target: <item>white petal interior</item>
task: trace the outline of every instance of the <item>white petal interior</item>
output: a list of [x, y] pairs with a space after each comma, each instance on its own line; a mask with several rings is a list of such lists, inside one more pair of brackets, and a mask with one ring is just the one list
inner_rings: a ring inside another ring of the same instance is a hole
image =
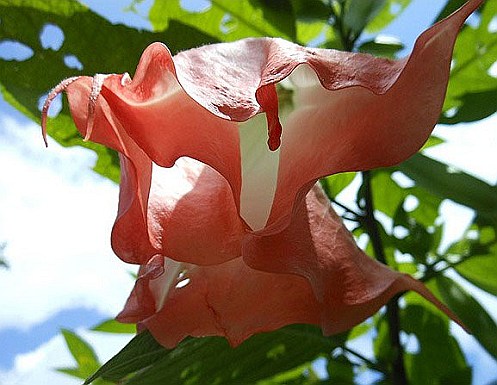
[[149, 290], [153, 293], [155, 300], [156, 312], [160, 311], [162, 308], [170, 290], [175, 287], [178, 282], [181, 276], [182, 271], [184, 270], [186, 265], [183, 263], [175, 261], [167, 257], [164, 257], [164, 273], [157, 278], [149, 281]]
[[264, 227], [270, 214], [277, 183], [279, 162], [279, 149], [275, 151], [270, 151], [267, 144], [268, 135], [266, 118], [265, 114], [258, 114], [249, 120], [240, 124], [239, 126], [241, 161], [242, 181], [240, 200], [240, 213], [242, 217], [253, 230], [258, 230]]

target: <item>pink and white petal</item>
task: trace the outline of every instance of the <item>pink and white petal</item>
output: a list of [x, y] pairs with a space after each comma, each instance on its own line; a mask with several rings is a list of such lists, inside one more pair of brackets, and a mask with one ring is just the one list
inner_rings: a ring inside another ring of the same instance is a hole
[[[419, 37], [410, 58], [395, 62], [371, 58], [365, 55], [348, 54], [339, 66], [341, 73], [332, 73], [336, 53], [332, 51], [307, 49], [311, 54], [307, 59], [307, 64], [296, 69], [290, 77], [296, 85], [294, 103], [295, 110], [283, 122], [283, 129], [278, 180], [274, 201], [266, 229], [267, 233], [274, 233], [284, 228], [290, 219], [293, 205], [297, 196], [304, 196], [310, 183], [323, 176], [340, 172], [365, 170], [394, 165], [406, 159], [417, 151], [428, 138], [440, 115], [446, 90], [453, 47], [459, 29], [471, 12], [481, 4], [482, 0], [473, 0], [448, 18], [427, 30]], [[351, 75], [350, 81], [342, 78]]]
[[[89, 120], [93, 123], [89, 137], [93, 141], [104, 144], [121, 152], [121, 183], [118, 215], [112, 232], [112, 246], [117, 255], [126, 262], [144, 264], [153, 255], [159, 253], [173, 256], [179, 260], [194, 262], [199, 265], [219, 263], [240, 256], [240, 239], [245, 230], [244, 222], [240, 220], [231, 189], [225, 178], [211, 168], [193, 159], [181, 158], [169, 169], [155, 165], [148, 156], [127, 133], [115, 115], [116, 109], [110, 106], [107, 99], [101, 96], [94, 98], [93, 108], [90, 119], [88, 105], [93, 86], [93, 78], [79, 78], [66, 88], [72, 115], [81, 134], [88, 136]], [[131, 83], [122, 81], [123, 76], [111, 75], [105, 78], [102, 88], [125, 88]], [[238, 160], [234, 169], [241, 166]], [[164, 147], [164, 155], [169, 150]]]
[[[183, 282], [170, 290], [162, 308], [152, 315], [150, 309], [155, 302], [152, 298], [162, 295], [159, 291], [152, 291], [150, 283], [162, 277], [152, 274], [137, 285], [119, 319], [126, 322], [140, 322], [140, 327], [148, 329], [162, 345], [171, 348], [187, 336], [201, 337], [206, 336], [225, 336], [233, 347], [238, 345], [253, 334], [275, 330], [286, 325], [297, 323], [319, 324], [319, 307], [310, 287], [304, 278], [293, 275], [268, 273], [252, 270], [243, 263], [242, 259], [238, 258], [220, 265], [207, 267], [189, 266], [179, 282]], [[143, 308], [139, 308], [144, 297]]]
[[171, 168], [164, 168], [154, 164], [153, 168], [148, 210], [147, 214], [149, 233], [155, 248], [160, 254], [169, 256], [177, 261], [193, 263], [197, 265], [211, 265], [221, 263], [240, 256], [242, 238], [246, 231], [246, 225], [241, 221], [235, 204], [230, 186], [224, 177], [212, 168], [200, 162], [190, 158], [179, 158]]
[[305, 201], [298, 207], [290, 225], [281, 233], [270, 236], [262, 236], [252, 235], [245, 238], [242, 252], [244, 261], [252, 268], [273, 273], [296, 274], [306, 279], [311, 286], [321, 309], [321, 325], [326, 335], [348, 329], [372, 315], [394, 295], [407, 290], [414, 290], [435, 304], [455, 321], [459, 322], [458, 318], [434, 297], [423, 284], [406, 275], [394, 271], [369, 257], [357, 247], [352, 237], [330, 205], [330, 203], [317, 184], [308, 194]]
[[[239, 141], [237, 123], [215, 114], [192, 99], [178, 82], [172, 58], [167, 47], [160, 43], [154, 43], [147, 48], [142, 55], [133, 80], [125, 84], [114, 82], [104, 82], [100, 95], [112, 106], [112, 112], [127, 133], [157, 165], [170, 168], [179, 157], [186, 156], [198, 160], [211, 166], [227, 179], [232, 189], [236, 205], [239, 208], [239, 197], [241, 186]], [[202, 68], [202, 71], [209, 72], [210, 68]], [[212, 92], [221, 92], [213, 88]]]
[[[143, 264], [156, 252], [150, 242], [146, 220], [146, 214], [148, 203], [148, 196], [151, 180], [152, 162], [148, 157], [125, 132], [119, 122], [115, 120], [112, 109], [103, 98], [91, 97], [94, 86], [94, 79], [87, 77], [79, 77], [64, 88], [68, 98], [71, 114], [80, 133], [94, 142], [102, 144], [115, 150], [120, 153], [121, 169], [120, 195], [118, 212], [112, 233], [112, 246], [117, 255], [126, 262], [132, 263]], [[110, 75], [105, 79], [109, 82], [122, 83], [126, 75]]]

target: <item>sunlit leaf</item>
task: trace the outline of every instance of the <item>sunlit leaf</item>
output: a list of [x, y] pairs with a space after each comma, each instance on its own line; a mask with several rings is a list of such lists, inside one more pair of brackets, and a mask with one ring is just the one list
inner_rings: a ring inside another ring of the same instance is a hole
[[290, 0], [267, 1], [263, 0], [241, 0], [237, 1], [227, 0], [210, 0], [210, 6], [204, 9], [188, 10], [182, 7], [180, 0], [155, 0], [149, 14], [149, 18], [155, 30], [160, 31], [169, 28], [170, 23], [175, 20], [200, 30], [211, 36], [223, 41], [231, 41], [247, 37], [260, 37], [264, 36], [275, 37], [281, 37], [291, 40], [296, 40], [295, 18]]
[[398, 169], [415, 181], [420, 186], [434, 194], [442, 198], [447, 198], [478, 211], [482, 215], [497, 224], [497, 188], [489, 185], [482, 181], [468, 174], [458, 171], [453, 171], [446, 165], [437, 161], [420, 154], [416, 154], [398, 166]]
[[371, 54], [377, 56], [385, 57], [390, 58], [395, 58], [396, 54], [401, 51], [405, 47], [401, 42], [395, 43], [388, 43], [374, 40], [370, 40], [363, 43], [358, 47], [358, 51]]
[[466, 279], [470, 282], [493, 295], [497, 296], [497, 247], [493, 247], [493, 254], [481, 256], [475, 256], [468, 259], [456, 267], [456, 270]]
[[343, 173], [337, 174], [322, 178], [321, 182], [324, 189], [330, 198], [334, 198], [352, 182], [356, 176], [356, 173], [352, 172], [347, 173]]
[[59, 371], [84, 379], [96, 370], [100, 365], [97, 357], [93, 349], [89, 344], [76, 334], [68, 330], [63, 330], [61, 331], [70, 352], [74, 358], [77, 364], [77, 368], [61, 368]]
[[[24, 61], [13, 61], [0, 59], [0, 90], [6, 101], [35, 121], [40, 122], [40, 102], [49, 91], [64, 78], [84, 74], [92, 76], [96, 73], [108, 73], [133, 72], [144, 48], [153, 41], [167, 41], [170, 49], [174, 52], [216, 40], [195, 29], [175, 20], [170, 23], [167, 30], [160, 33], [141, 31], [121, 25], [115, 25], [90, 10], [75, 0], [0, 0], [0, 40], [16, 41], [33, 49], [33, 56]], [[48, 133], [64, 146], [80, 145], [94, 150], [99, 157], [94, 170], [116, 182], [119, 177], [118, 160], [115, 154], [101, 146], [82, 141], [69, 115], [68, 109], [64, 108], [56, 119], [51, 119], [48, 125]], [[62, 44], [58, 50], [43, 46], [40, 40], [40, 34], [47, 24], [59, 28], [62, 34]], [[82, 69], [74, 68], [66, 64], [65, 59], [69, 54], [81, 63]], [[82, 33], [92, 38], [81, 39]]]
[[[455, 46], [451, 76], [446, 99], [444, 105], [444, 113], [439, 122], [450, 124], [479, 120], [492, 114], [497, 110], [497, 68], [495, 64], [497, 56], [497, 28], [490, 23], [496, 23], [494, 18], [497, 13], [497, 1], [486, 1], [481, 8], [480, 17], [473, 16], [471, 20], [460, 33]], [[459, 5], [463, 1], [452, 1], [442, 13], [444, 15]]]
[[386, 4], [386, 0], [372, 0], [368, 1], [360, 0], [348, 0], [345, 15], [343, 21], [344, 25], [355, 34], [359, 34], [370, 21], [374, 19], [374, 18], [384, 6]]
[[91, 330], [109, 333], [125, 333], [136, 334], [136, 325], [132, 324], [124, 324], [117, 321], [113, 319], [109, 319], [93, 327]]
[[471, 369], [466, 362], [465, 358], [455, 338], [450, 335], [448, 319], [425, 300], [412, 293], [405, 296], [407, 306], [401, 310], [401, 322], [402, 328], [412, 341], [405, 354], [405, 363], [410, 385], [443, 384], [471, 385]]
[[366, 32], [371, 33], [376, 33], [380, 31], [386, 27], [397, 17], [404, 11], [409, 4], [410, 4], [411, 0], [386, 0], [382, 8], [378, 13], [366, 27]]
[[490, 354], [497, 360], [497, 326], [484, 308], [467, 292], [459, 285], [451, 279], [443, 276], [438, 276], [435, 281], [443, 300], [461, 319], [471, 331], [474, 336], [487, 351]]

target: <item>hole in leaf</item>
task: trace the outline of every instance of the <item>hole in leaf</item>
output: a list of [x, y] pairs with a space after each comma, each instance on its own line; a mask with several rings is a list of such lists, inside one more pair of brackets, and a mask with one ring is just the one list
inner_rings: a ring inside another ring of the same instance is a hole
[[69, 68], [71, 68], [76, 69], [81, 71], [83, 69], [83, 65], [75, 55], [65, 55], [64, 58], [64, 64]]
[[419, 354], [420, 352], [420, 344], [418, 339], [416, 335], [411, 333], [412, 334], [408, 334], [402, 331], [401, 331], [400, 335], [401, 341], [404, 346], [404, 348], [407, 353], [414, 354]]
[[41, 44], [44, 49], [51, 49], [55, 51], [60, 49], [64, 41], [64, 34], [61, 28], [55, 25], [51, 24], [45, 24], [42, 29], [40, 33], [40, 40]]
[[497, 16], [494, 16], [490, 21], [487, 27], [487, 29], [489, 33], [496, 33], [497, 31]]
[[17, 41], [4, 40], [0, 42], [0, 58], [4, 60], [8, 60], [23, 61], [28, 59], [32, 57], [34, 53], [33, 49], [26, 45]]
[[398, 239], [403, 239], [409, 235], [409, 230], [403, 226], [402, 226], [399, 225], [394, 227], [392, 232], [394, 236]]
[[220, 25], [220, 29], [222, 33], [226, 34], [232, 31], [236, 28], [237, 24], [237, 20], [234, 18], [229, 14], [225, 14], [222, 19]]
[[497, 78], [497, 61], [491, 65], [487, 71], [487, 74], [492, 77]]
[[391, 177], [400, 187], [405, 188], [410, 188], [414, 186], [415, 182], [410, 178], [401, 172], [400, 171], [396, 171], [391, 174]]
[[185, 10], [192, 13], [198, 13], [207, 11], [211, 6], [211, 2], [207, 0], [180, 0], [180, 6]]
[[477, 230], [471, 229], [473, 230], [469, 230], [466, 235], [467, 238], [473, 240], [477, 240], [479, 237], [479, 232]]
[[[62, 97], [60, 93], [52, 102], [50, 106], [50, 108], [47, 115], [52, 118], [56, 117], [60, 112], [62, 108]], [[43, 95], [38, 99], [38, 110], [41, 112], [46, 99], [48, 95], [48, 93]]]
[[406, 212], [411, 212], [416, 209], [419, 205], [419, 199], [416, 197], [412, 195], [408, 195], [405, 199], [403, 203], [403, 207]]
[[459, 109], [458, 107], [453, 107], [448, 110], [444, 112], [444, 116], [448, 118], [453, 118], [457, 113]]

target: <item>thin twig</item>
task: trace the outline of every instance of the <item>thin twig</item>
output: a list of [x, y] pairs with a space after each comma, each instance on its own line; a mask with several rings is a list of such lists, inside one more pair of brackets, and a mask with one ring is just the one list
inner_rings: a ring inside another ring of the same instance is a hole
[[348, 353], [364, 362], [368, 367], [369, 368], [385, 374], [389, 374], [388, 373], [385, 368], [384, 368], [380, 365], [372, 361], [360, 353], [356, 351], [345, 346], [340, 347], [343, 351]]

